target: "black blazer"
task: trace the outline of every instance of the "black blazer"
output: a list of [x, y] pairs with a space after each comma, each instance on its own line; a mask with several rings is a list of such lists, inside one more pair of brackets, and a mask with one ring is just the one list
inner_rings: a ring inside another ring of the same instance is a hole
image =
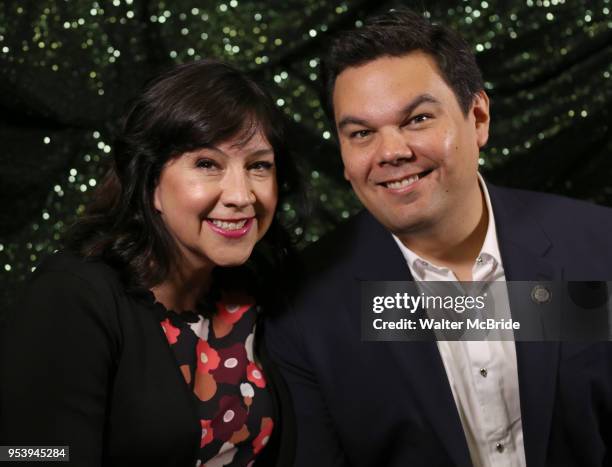
[[[114, 270], [101, 261], [85, 261], [67, 253], [56, 253], [39, 267], [26, 295], [8, 321], [0, 355], [0, 445], [69, 445], [71, 465], [80, 467], [101, 466], [194, 466], [199, 447], [201, 430], [192, 394], [185, 382], [157, 319], [149, 304], [135, 296], [126, 293]], [[276, 416], [272, 439], [259, 456], [256, 466], [291, 466], [293, 453], [292, 408], [284, 383], [269, 360], [262, 339], [257, 338], [256, 348], [274, 396]], [[259, 334], [265, 327], [257, 325]]]
[[[298, 433], [296, 466], [466, 466], [471, 466], [468, 448], [446, 374], [435, 342], [362, 342], [359, 300], [359, 280], [413, 280], [408, 267], [391, 234], [365, 211], [316, 244], [305, 256], [311, 259], [309, 281], [293, 308], [269, 323], [266, 336], [271, 355], [278, 361], [294, 399]], [[612, 465], [612, 346], [609, 342], [584, 344], [517, 342], [516, 347], [525, 453], [528, 467], [597, 467]], [[489, 186], [502, 258], [507, 280], [612, 280], [612, 210], [564, 198]]]

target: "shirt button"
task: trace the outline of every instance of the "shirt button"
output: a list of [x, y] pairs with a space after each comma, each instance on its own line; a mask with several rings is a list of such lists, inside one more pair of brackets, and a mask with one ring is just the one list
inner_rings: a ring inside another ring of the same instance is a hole
[[500, 453], [502, 453], [503, 452], [505, 448], [502, 442], [497, 442], [495, 446], [496, 450]]
[[483, 263], [483, 258], [480, 256], [478, 256], [476, 260], [477, 264], [479, 264], [479, 265]]
[[481, 368], [480, 371], [480, 375], [483, 377], [487, 377], [488, 373], [488, 370], [485, 368]]

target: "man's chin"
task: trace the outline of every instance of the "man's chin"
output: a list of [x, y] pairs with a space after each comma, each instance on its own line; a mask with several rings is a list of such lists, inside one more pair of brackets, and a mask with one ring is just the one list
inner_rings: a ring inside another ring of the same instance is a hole
[[387, 219], [383, 221], [380, 218], [379, 220], [385, 227], [389, 231], [394, 235], [401, 239], [403, 237], [418, 234], [426, 231], [431, 222], [421, 216], [417, 217], [408, 217], [406, 216], [401, 219]]

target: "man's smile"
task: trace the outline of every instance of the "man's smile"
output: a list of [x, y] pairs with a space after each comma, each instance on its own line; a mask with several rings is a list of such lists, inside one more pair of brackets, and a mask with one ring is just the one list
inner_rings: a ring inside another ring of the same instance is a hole
[[396, 178], [379, 182], [376, 184], [392, 190], [400, 190], [407, 187], [412, 185], [419, 180], [422, 179], [431, 173], [435, 169], [430, 169], [417, 173], [409, 174], [405, 175], [400, 178]]

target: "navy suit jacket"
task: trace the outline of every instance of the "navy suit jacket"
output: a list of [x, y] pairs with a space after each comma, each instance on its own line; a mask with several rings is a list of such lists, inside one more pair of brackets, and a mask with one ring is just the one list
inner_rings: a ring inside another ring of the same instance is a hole
[[[266, 343], [288, 383], [295, 406], [297, 421], [297, 466], [471, 466], [470, 455], [444, 367], [435, 342], [361, 342], [359, 295], [360, 280], [412, 280], [408, 266], [389, 232], [367, 212], [362, 212], [306, 251], [310, 262], [308, 278], [293, 307], [267, 323]], [[525, 453], [528, 467], [590, 466], [612, 466], [612, 343], [516, 342], [516, 348]], [[501, 254], [507, 280], [612, 280], [612, 209], [555, 196], [489, 186]]]

